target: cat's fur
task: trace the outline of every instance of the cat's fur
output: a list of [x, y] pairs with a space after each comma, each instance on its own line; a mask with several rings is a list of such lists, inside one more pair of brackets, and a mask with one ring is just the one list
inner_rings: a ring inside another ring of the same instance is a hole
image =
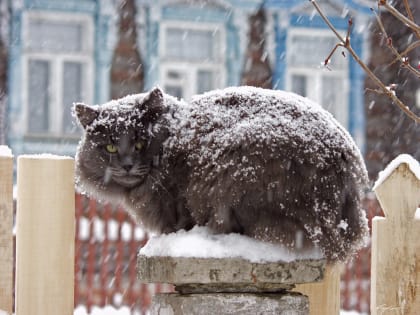
[[[211, 92], [194, 98], [190, 104], [179, 101], [156, 88], [150, 92], [131, 96], [99, 106], [75, 105], [75, 114], [85, 131], [76, 156], [76, 170], [78, 187], [103, 200], [121, 203], [147, 229], [163, 233], [192, 228], [195, 224], [207, 226], [217, 233], [237, 232], [265, 241], [281, 243], [294, 250], [317, 245], [330, 261], [345, 260], [361, 246], [367, 233], [367, 223], [361, 205], [361, 191], [367, 183], [366, 169], [359, 152], [347, 132], [323, 109], [306, 99], [291, 93], [246, 87]], [[115, 153], [106, 152], [110, 143]]]

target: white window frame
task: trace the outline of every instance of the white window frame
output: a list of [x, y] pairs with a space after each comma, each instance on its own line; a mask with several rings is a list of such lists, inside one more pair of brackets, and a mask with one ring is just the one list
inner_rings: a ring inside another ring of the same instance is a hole
[[[330, 70], [323, 66], [323, 62], [329, 55], [322, 56], [323, 59], [319, 60], [319, 63], [309, 67], [306, 65], [301, 66], [291, 65], [290, 58], [294, 52], [287, 48], [287, 59], [286, 82], [286, 90], [292, 90], [292, 76], [297, 75], [305, 76], [307, 80], [306, 90], [307, 97], [323, 106], [322, 101], [322, 78], [327, 77], [335, 78], [339, 81], [341, 78], [343, 84], [342, 97], [342, 104], [334, 104], [334, 109], [332, 113], [337, 120], [346, 128], [348, 127], [349, 107], [348, 101], [349, 97], [349, 56], [345, 57], [343, 68], [337, 69], [332, 65]], [[319, 46], [324, 44], [322, 38], [335, 38], [333, 34], [328, 30], [324, 30], [307, 28], [291, 28], [288, 33], [287, 40], [287, 47], [292, 47], [291, 43], [295, 36], [308, 36], [320, 38]], [[335, 53], [335, 58], [344, 58], [338, 49]]]
[[[22, 29], [23, 46], [22, 61], [22, 95], [24, 107], [23, 116], [25, 135], [32, 137], [78, 137], [77, 133], [70, 134], [63, 131], [62, 117], [64, 108], [69, 109], [67, 104], [62, 104], [63, 92], [63, 84], [72, 84], [63, 82], [63, 70], [65, 62], [75, 62], [83, 64], [82, 69], [82, 83], [84, 98], [83, 100], [74, 100], [75, 102], [80, 101], [88, 103], [92, 103], [93, 99], [93, 84], [94, 70], [93, 47], [94, 42], [93, 21], [92, 17], [86, 14], [80, 13], [65, 13], [38, 11], [23, 12]], [[65, 52], [31, 51], [26, 43], [28, 42], [30, 22], [34, 20], [45, 20], [53, 22], [76, 23], [80, 24], [83, 30], [82, 35], [82, 50], [79, 52]], [[46, 133], [38, 134], [34, 134], [29, 128], [29, 108], [28, 91], [29, 77], [28, 73], [29, 69], [29, 62], [33, 60], [48, 61], [50, 65], [49, 72], [50, 87], [48, 92], [49, 108], [48, 118], [49, 128]]]
[[[198, 88], [197, 81], [197, 75], [200, 70], [213, 72], [212, 82], [213, 88], [221, 88], [225, 86], [226, 79], [225, 62], [226, 40], [226, 33], [223, 24], [217, 23], [192, 22], [166, 21], [162, 21], [159, 35], [160, 41], [159, 45], [160, 67], [159, 76], [160, 74], [160, 83], [163, 87], [167, 84], [177, 85], [183, 89], [183, 98], [187, 100], [197, 93]], [[213, 32], [217, 30], [219, 38], [213, 46], [213, 60], [195, 61], [178, 60], [167, 57], [166, 48], [166, 38], [167, 30], [172, 28], [181, 29], [187, 31], [204, 31]], [[181, 73], [183, 77], [179, 80], [175, 79], [171, 79], [168, 75], [172, 71]]]

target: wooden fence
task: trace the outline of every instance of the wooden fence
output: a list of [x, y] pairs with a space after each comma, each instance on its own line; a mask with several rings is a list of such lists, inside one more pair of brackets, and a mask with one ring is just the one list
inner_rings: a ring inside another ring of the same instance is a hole
[[[124, 210], [97, 202], [77, 194], [75, 200], [76, 215], [75, 238], [74, 305], [85, 305], [89, 311], [92, 306], [113, 305], [117, 307], [124, 305], [129, 306], [134, 314], [146, 314], [153, 294], [162, 291], [171, 291], [173, 287], [166, 285], [145, 285], [136, 281], [136, 261], [138, 250], [147, 240], [147, 236], [128, 216]], [[367, 313], [372, 304], [372, 314], [417, 314], [407, 310], [414, 305], [418, 311], [418, 288], [420, 280], [418, 257], [404, 259], [402, 255], [410, 255], [410, 250], [420, 250], [413, 245], [407, 246], [403, 245], [404, 250], [398, 251], [400, 267], [393, 266], [400, 276], [407, 272], [408, 277], [399, 276], [396, 298], [393, 305], [388, 305], [386, 294], [393, 294], [380, 289], [393, 287], [384, 282], [388, 277], [390, 266], [384, 263], [384, 257], [376, 254], [373, 261], [372, 288], [372, 298], [370, 298], [371, 258], [369, 247], [361, 251], [358, 256], [343, 268], [341, 279], [341, 307]], [[11, 184], [12, 180], [11, 157], [0, 157], [0, 309], [11, 314], [13, 296], [11, 271], [13, 267], [12, 228]], [[400, 185], [399, 192], [410, 191], [415, 196], [419, 197], [418, 180], [403, 163], [382, 185], [389, 187], [388, 182]], [[381, 222], [389, 219], [370, 219], [382, 213], [376, 200], [371, 193], [365, 200], [365, 207], [368, 211], [369, 222]], [[406, 193], [394, 194], [391, 199], [399, 199], [400, 203], [392, 204], [389, 209], [399, 209], [403, 206], [410, 209], [407, 205], [419, 204], [420, 200], [404, 201], [407, 197]], [[412, 239], [406, 237], [407, 232], [399, 231], [387, 235], [401, 235], [404, 241], [409, 241], [418, 246], [419, 235]], [[412, 230], [410, 236], [419, 232], [418, 222], [404, 221]], [[396, 177], [410, 180], [395, 182]], [[414, 188], [406, 190], [406, 184]], [[392, 261], [397, 255], [391, 253]], [[385, 209], [386, 202], [380, 200]], [[392, 195], [385, 191], [384, 196]], [[373, 238], [383, 239], [377, 235]], [[380, 253], [385, 250], [375, 250]], [[376, 313], [376, 308], [381, 309]]]
[[13, 184], [13, 156], [5, 148], [1, 148], [2, 153], [0, 156], [0, 310], [2, 310], [9, 314], [12, 314], [13, 302], [13, 270], [14, 262], [13, 255], [14, 251], [13, 240], [13, 198], [12, 194]]
[[381, 314], [420, 314], [420, 219], [416, 214], [420, 201], [420, 169], [418, 162], [406, 156], [401, 164], [391, 163], [386, 173], [386, 178], [375, 185], [374, 189], [384, 211], [386, 217], [374, 217], [372, 231], [372, 274], [371, 309], [372, 315]]

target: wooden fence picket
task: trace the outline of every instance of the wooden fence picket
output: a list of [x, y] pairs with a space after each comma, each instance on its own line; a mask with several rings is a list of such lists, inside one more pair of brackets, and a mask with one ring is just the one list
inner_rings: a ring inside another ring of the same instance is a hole
[[16, 315], [73, 315], [74, 307], [74, 254], [75, 220], [74, 163], [72, 158], [30, 155], [18, 157], [18, 189], [17, 199], [16, 240]]
[[12, 314], [13, 296], [13, 225], [13, 196], [12, 192], [13, 186], [13, 156], [9, 155], [0, 155], [0, 309], [8, 314]]
[[375, 192], [386, 216], [373, 218], [372, 233], [371, 314], [386, 315], [390, 314], [401, 315], [414, 315], [419, 314], [420, 306], [420, 220], [415, 220], [415, 212], [420, 203], [420, 181], [407, 163], [401, 163], [375, 188]]
[[340, 311], [340, 277], [342, 266], [343, 265], [338, 264], [334, 265], [330, 265], [326, 268], [323, 280], [315, 283], [301, 284], [297, 285], [295, 291], [299, 292], [308, 296], [310, 305], [310, 315], [323, 315], [327, 314], [332, 315], [338, 315]]

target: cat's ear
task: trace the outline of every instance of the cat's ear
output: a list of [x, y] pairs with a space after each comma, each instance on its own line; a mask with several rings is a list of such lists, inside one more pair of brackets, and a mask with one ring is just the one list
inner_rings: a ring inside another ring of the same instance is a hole
[[145, 98], [144, 100], [144, 104], [148, 104], [146, 105], [150, 108], [157, 107], [162, 107], [163, 103], [163, 92], [162, 90], [158, 85], [151, 90]]
[[146, 119], [152, 121], [158, 118], [164, 111], [164, 99], [163, 92], [160, 87], [155, 87], [147, 94], [143, 101], [143, 103], [142, 107], [146, 109], [144, 116]]
[[92, 107], [82, 103], [75, 103], [73, 109], [74, 114], [80, 122], [81, 126], [85, 129], [98, 117], [99, 113], [96, 109]]

